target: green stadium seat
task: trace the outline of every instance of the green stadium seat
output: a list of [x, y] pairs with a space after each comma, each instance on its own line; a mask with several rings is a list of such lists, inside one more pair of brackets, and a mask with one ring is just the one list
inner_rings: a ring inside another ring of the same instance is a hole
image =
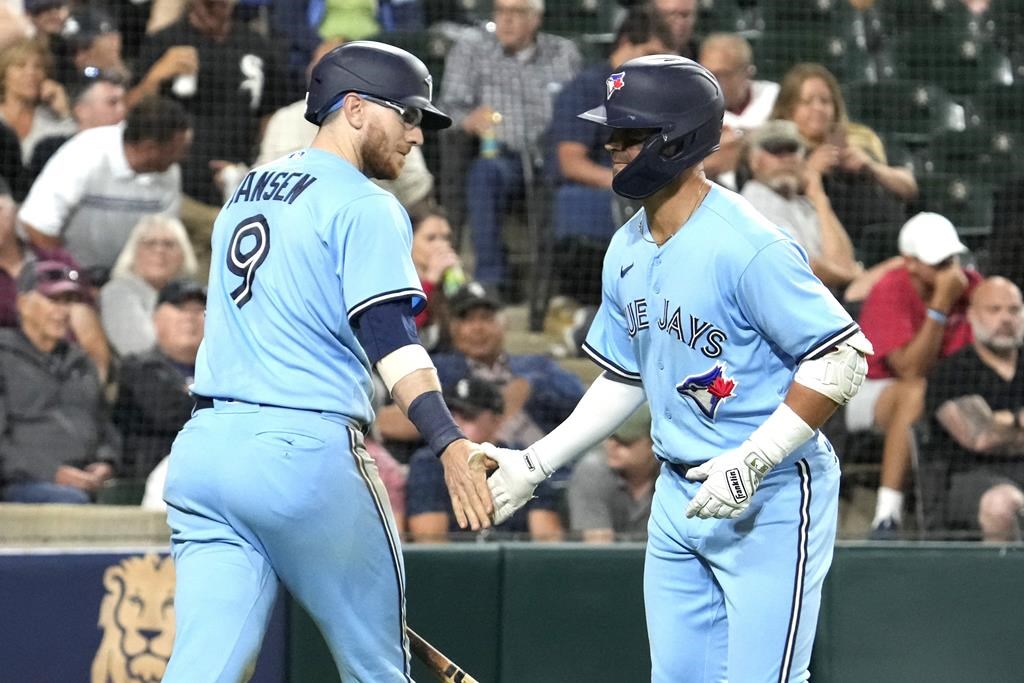
[[966, 127], [965, 108], [959, 104], [942, 88], [922, 82], [893, 80], [874, 83], [865, 81], [849, 83], [842, 87], [850, 119], [869, 126], [879, 134], [905, 144], [926, 144], [934, 134], [949, 130], [962, 130]]
[[764, 30], [769, 32], [780, 31], [825, 31], [832, 32], [849, 25], [855, 21], [859, 13], [847, 0], [764, 0], [759, 3], [764, 24]]
[[971, 96], [971, 101], [982, 123], [987, 127], [1007, 131], [1024, 132], [1024, 81], [1009, 86], [1001, 85], [987, 85]]
[[439, 90], [439, 86], [443, 73], [445, 58], [452, 41], [449, 37], [438, 31], [427, 30], [423, 31], [394, 31], [380, 34], [374, 38], [381, 42], [405, 49], [420, 58], [428, 68], [434, 80], [434, 89], [435, 97]]
[[973, 249], [977, 248], [982, 240], [991, 233], [993, 210], [993, 194], [994, 188], [992, 183], [977, 180], [960, 173], [934, 173], [919, 175], [918, 180], [922, 210], [932, 211], [944, 215], [956, 226], [958, 232], [967, 245]]
[[723, 32], [747, 34], [762, 29], [760, 15], [756, 8], [745, 8], [740, 6], [738, 0], [698, 0], [698, 10], [697, 29], [702, 35], [706, 35], [717, 32]]
[[995, 184], [1015, 176], [1024, 170], [1024, 162], [1021, 158], [1020, 139], [1017, 134], [986, 128], [974, 128], [963, 131], [946, 132], [935, 137], [921, 153], [921, 171], [925, 173], [956, 173], [977, 180]]
[[144, 496], [146, 481], [142, 479], [115, 479], [108, 479], [99, 489], [96, 496], [96, 503], [103, 505], [140, 505]]
[[939, 31], [922, 31], [901, 36], [895, 40], [891, 50], [893, 71], [891, 75], [895, 78], [926, 81], [940, 86], [955, 95], [968, 95], [989, 84], [1010, 85], [1014, 79], [1013, 69], [1009, 58], [1005, 55], [990, 41], [972, 37], [964, 33]]
[[848, 38], [832, 33], [823, 35], [817, 32], [801, 31], [767, 31], [753, 42], [754, 58], [759, 77], [779, 81], [793, 65], [802, 62], [814, 62], [824, 65], [841, 81], [852, 80], [877, 80], [877, 69], [873, 58], [867, 51]]
[[[885, 0], [876, 3], [885, 31], [890, 35], [896, 35], [924, 29], [933, 30], [967, 30], [972, 18], [970, 13], [960, 0]], [[999, 4], [1000, 0], [996, 0], [995, 4]]]

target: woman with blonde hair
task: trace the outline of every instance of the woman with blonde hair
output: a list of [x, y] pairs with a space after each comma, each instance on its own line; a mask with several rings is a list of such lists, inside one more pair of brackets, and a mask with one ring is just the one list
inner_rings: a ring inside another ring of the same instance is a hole
[[142, 217], [133, 229], [111, 272], [111, 279], [100, 289], [100, 308], [103, 327], [114, 349], [122, 356], [150, 350], [156, 342], [152, 319], [160, 290], [171, 280], [195, 275], [197, 268], [196, 257], [183, 224], [177, 218], [160, 214], [150, 214]]
[[24, 39], [13, 43], [0, 52], [0, 120], [16, 133], [21, 146], [22, 164], [28, 164], [36, 143], [43, 138], [56, 135], [72, 135], [76, 130], [76, 125], [70, 115], [70, 109], [65, 89], [51, 77], [53, 70], [53, 58], [43, 43], [34, 39]]
[[808, 165], [821, 174], [826, 192], [840, 221], [856, 244], [866, 226], [876, 224], [901, 224], [905, 217], [905, 202], [918, 196], [918, 188], [912, 172], [908, 168], [888, 165], [884, 146], [878, 135], [867, 126], [849, 121], [846, 107], [839, 84], [833, 74], [821, 64], [801, 63], [792, 67], [783, 79], [771, 118], [793, 120], [801, 135], [809, 143]]

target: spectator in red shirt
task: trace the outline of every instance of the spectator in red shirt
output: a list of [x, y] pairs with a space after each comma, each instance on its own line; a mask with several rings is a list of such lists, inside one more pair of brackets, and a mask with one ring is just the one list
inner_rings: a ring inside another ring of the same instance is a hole
[[875, 284], [864, 303], [858, 323], [875, 348], [875, 354], [868, 358], [868, 374], [859, 394], [846, 406], [846, 426], [850, 432], [878, 429], [884, 433], [881, 480], [871, 538], [895, 539], [902, 520], [903, 486], [910, 461], [912, 425], [922, 416], [927, 375], [937, 360], [951, 354], [971, 341], [972, 335], [965, 313], [971, 291], [982, 280], [978, 272], [961, 267], [960, 254], [966, 251], [950, 221], [937, 213], [920, 213], [906, 222], [899, 234], [899, 249], [904, 258], [904, 265], [890, 271]]

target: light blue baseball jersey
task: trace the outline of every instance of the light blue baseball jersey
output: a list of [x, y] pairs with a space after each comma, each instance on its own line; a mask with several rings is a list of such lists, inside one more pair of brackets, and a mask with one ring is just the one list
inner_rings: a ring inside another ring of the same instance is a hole
[[251, 403], [340, 413], [364, 425], [372, 421], [370, 363], [353, 332], [350, 321], [372, 304], [407, 298], [414, 313], [426, 303], [411, 257], [412, 232], [408, 215], [393, 195], [377, 187], [356, 168], [338, 156], [316, 149], [305, 149], [250, 171], [221, 211], [214, 226], [204, 342], [199, 349], [193, 391], [202, 396], [233, 399]]
[[[583, 349], [611, 374], [643, 383], [651, 409], [655, 452], [666, 461], [695, 465], [741, 444], [783, 401], [800, 361], [826, 351], [859, 330], [853, 320], [810, 270], [804, 250], [738, 195], [715, 185], [687, 224], [659, 249], [651, 240], [642, 209], [613, 236], [604, 261], [602, 302]], [[819, 435], [792, 454], [797, 458], [807, 456], [825, 438]]]

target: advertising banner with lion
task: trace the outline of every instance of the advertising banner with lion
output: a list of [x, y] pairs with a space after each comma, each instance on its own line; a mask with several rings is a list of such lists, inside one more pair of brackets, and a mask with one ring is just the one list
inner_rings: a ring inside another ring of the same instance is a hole
[[[0, 675], [0, 680], [30, 683], [157, 683], [162, 678], [174, 641], [174, 566], [169, 555], [157, 553], [125, 554], [51, 553], [0, 556]], [[285, 609], [279, 603], [272, 619], [252, 683], [283, 683], [286, 679]]]

